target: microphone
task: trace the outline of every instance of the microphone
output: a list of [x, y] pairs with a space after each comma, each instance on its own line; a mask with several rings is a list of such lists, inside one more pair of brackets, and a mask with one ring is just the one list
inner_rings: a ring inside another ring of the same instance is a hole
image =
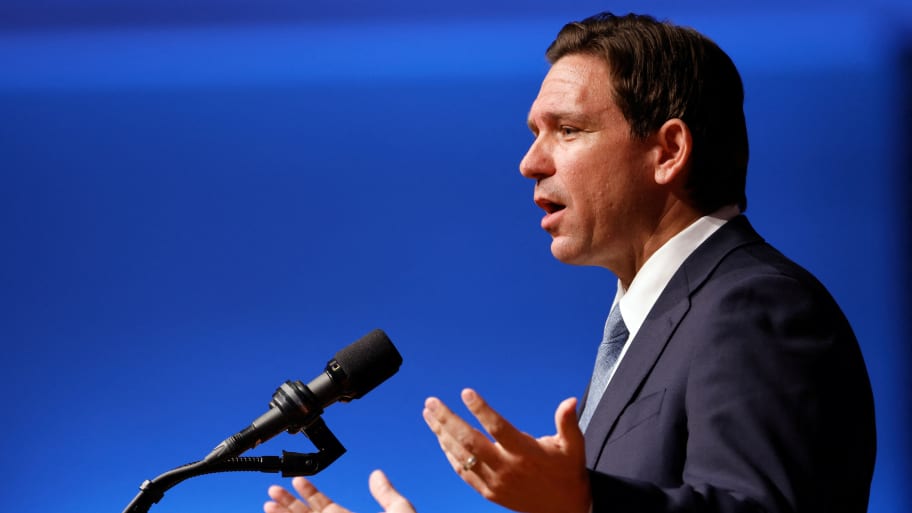
[[209, 463], [235, 457], [286, 430], [292, 434], [299, 432], [318, 420], [324, 408], [338, 401], [347, 402], [361, 397], [397, 372], [402, 362], [402, 357], [384, 332], [376, 329], [338, 352], [327, 364], [323, 372], [306, 385], [299, 381], [287, 381], [278, 388], [269, 404], [271, 409], [252, 422], [250, 426], [220, 443], [203, 461]]

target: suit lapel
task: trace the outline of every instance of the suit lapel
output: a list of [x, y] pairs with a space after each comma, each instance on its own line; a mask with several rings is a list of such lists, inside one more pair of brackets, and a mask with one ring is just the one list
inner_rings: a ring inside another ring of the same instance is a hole
[[723, 226], [688, 257], [672, 278], [654, 305], [629, 347], [599, 403], [585, 434], [587, 466], [595, 468], [600, 454], [624, 408], [634, 400], [639, 389], [655, 365], [679, 324], [690, 308], [690, 294], [702, 284], [725, 256], [736, 248], [746, 243], [762, 241], [743, 216], [738, 216]]
[[[657, 319], [653, 318], [654, 308], [627, 350], [594, 413], [585, 434], [587, 463], [593, 468], [602, 449], [623, 409], [631, 402], [640, 386], [654, 366], [678, 324], [689, 308], [690, 304], [685, 293], [682, 299], [678, 293], [678, 301]], [[661, 298], [670, 298], [667, 287]]]

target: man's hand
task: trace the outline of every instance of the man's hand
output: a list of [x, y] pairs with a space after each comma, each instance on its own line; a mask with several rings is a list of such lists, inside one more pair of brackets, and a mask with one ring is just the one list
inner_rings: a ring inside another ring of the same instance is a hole
[[[302, 477], [295, 477], [292, 482], [294, 488], [304, 500], [299, 500], [283, 487], [273, 485], [268, 489], [268, 493], [272, 500], [264, 503], [264, 513], [351, 513], [347, 509], [334, 502], [323, 494], [309, 481]], [[372, 495], [383, 508], [385, 513], [416, 513], [414, 507], [400, 494], [394, 489], [388, 479], [382, 471], [376, 470], [369, 477], [369, 487]]]
[[584, 437], [577, 424], [575, 398], [565, 399], [557, 408], [555, 415], [556, 434], [536, 439], [519, 431], [496, 412], [473, 390], [465, 389], [462, 393], [462, 401], [494, 440], [490, 439], [455, 414], [438, 399], [433, 397], [426, 399], [423, 417], [433, 432], [437, 435], [440, 445], [453, 468], [465, 481], [487, 499], [504, 507], [524, 513], [588, 513], [591, 503], [589, 479], [585, 466]]

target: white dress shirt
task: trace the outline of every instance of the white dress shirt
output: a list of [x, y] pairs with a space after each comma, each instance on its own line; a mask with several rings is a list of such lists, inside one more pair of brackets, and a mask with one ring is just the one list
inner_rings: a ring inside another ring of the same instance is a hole
[[739, 215], [740, 211], [737, 206], [731, 205], [722, 208], [710, 215], [702, 217], [671, 238], [652, 255], [647, 260], [635, 276], [628, 289], [625, 290], [619, 279], [616, 295], [612, 304], [620, 303], [621, 315], [630, 334], [623, 348], [614, 369], [617, 369], [648, 314], [674, 274], [691, 254], [698, 247], [717, 230], [729, 220]]

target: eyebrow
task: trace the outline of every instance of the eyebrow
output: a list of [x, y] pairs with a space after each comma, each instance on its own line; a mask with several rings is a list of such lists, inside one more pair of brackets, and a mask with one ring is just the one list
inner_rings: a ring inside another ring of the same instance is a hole
[[[546, 112], [541, 115], [547, 122], [554, 123], [564, 120], [566, 120], [577, 123], [592, 124], [597, 117], [597, 115], [581, 113], [578, 111], [554, 111], [552, 112]], [[527, 126], [534, 132], [534, 125], [530, 111], [527, 117]]]

